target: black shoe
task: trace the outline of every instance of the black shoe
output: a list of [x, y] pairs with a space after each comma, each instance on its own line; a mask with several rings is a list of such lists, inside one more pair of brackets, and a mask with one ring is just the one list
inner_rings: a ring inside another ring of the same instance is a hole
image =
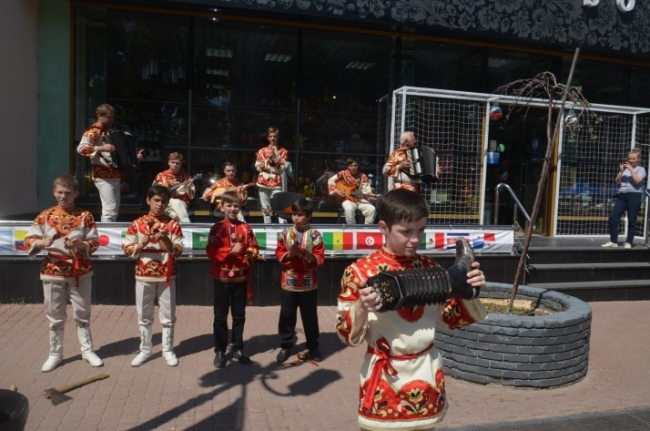
[[249, 357], [240, 349], [233, 349], [232, 354], [233, 358], [237, 359], [237, 360], [240, 364], [245, 365], [251, 364], [251, 361]]
[[224, 352], [217, 352], [214, 359], [213, 364], [216, 368], [223, 368], [226, 364], [226, 358]]
[[321, 354], [318, 349], [310, 349], [308, 353], [308, 357], [314, 361], [317, 362], [321, 362], [323, 359]]
[[277, 355], [276, 359], [279, 364], [282, 364], [287, 361], [290, 356], [291, 356], [291, 352], [289, 348], [284, 348], [280, 350], [280, 351]]

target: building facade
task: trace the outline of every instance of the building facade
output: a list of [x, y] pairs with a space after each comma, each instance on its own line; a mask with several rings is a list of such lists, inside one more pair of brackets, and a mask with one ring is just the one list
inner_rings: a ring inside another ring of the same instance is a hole
[[[582, 50], [573, 81], [591, 103], [650, 108], [650, 4], [626, 0], [449, 0], [443, 1], [397, 0], [236, 0], [93, 2], [57, 0], [10, 1], [3, 28], [14, 33], [15, 46], [3, 46], [3, 57], [15, 60], [5, 68], [0, 85], [8, 96], [4, 116], [7, 145], [8, 167], [2, 174], [6, 183], [15, 184], [10, 201], [0, 209], [1, 218], [30, 214], [51, 203], [50, 186], [55, 175], [73, 171], [82, 182], [81, 203], [98, 205], [87, 159], [77, 156], [74, 150], [85, 128], [93, 122], [95, 106], [108, 102], [116, 108], [117, 122], [134, 135], [147, 155], [139, 170], [126, 178], [122, 208], [137, 207], [156, 173], [166, 168], [167, 154], [176, 151], [184, 155], [188, 172], [203, 174], [206, 180], [219, 174], [224, 161], [234, 162], [243, 181], [253, 177], [255, 152], [265, 144], [261, 136], [269, 126], [280, 128], [280, 143], [288, 150], [294, 173], [286, 187], [319, 200], [326, 187], [316, 181], [329, 169], [343, 169], [348, 156], [358, 159], [361, 170], [371, 176], [377, 193], [387, 188], [380, 171], [390, 149], [390, 127], [392, 92], [405, 86], [490, 94], [501, 85], [548, 71], [565, 83], [575, 47]], [[529, 115], [489, 125], [501, 152], [498, 163], [467, 166], [480, 181], [482, 206], [488, 208], [497, 182], [507, 181], [525, 205], [532, 205], [545, 145], [545, 113], [534, 111]], [[574, 179], [610, 174], [597, 168], [605, 158], [587, 158], [593, 168], [584, 168], [580, 152], [573, 151], [565, 163], [575, 165]], [[469, 205], [462, 182], [445, 189], [449, 200]], [[451, 168], [444, 171], [442, 181], [453, 183], [460, 173]], [[616, 147], [611, 160], [625, 157], [625, 145]], [[514, 222], [506, 204], [500, 224]], [[551, 234], [551, 222], [545, 219], [543, 233]], [[650, 142], [631, 143], [646, 149]], [[557, 190], [573, 186], [563, 183]]]

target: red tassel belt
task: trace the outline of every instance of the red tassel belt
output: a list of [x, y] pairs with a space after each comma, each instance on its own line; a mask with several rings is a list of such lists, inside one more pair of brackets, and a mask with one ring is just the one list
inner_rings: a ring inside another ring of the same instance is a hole
[[[169, 287], [170, 283], [172, 270], [173, 268], [174, 257], [170, 252], [169, 254], [169, 258], [166, 265], [166, 286]], [[156, 253], [168, 253], [168, 251], [163, 249], [142, 249], [141, 252]]]
[[75, 253], [73, 256], [63, 255], [56, 253], [49, 252], [49, 255], [55, 258], [60, 260], [71, 261], [73, 262], [73, 273], [75, 280], [75, 288], [79, 288], [79, 261], [77, 256]]
[[425, 353], [435, 346], [433, 342], [420, 352], [412, 354], [394, 355], [390, 355], [390, 346], [388, 342], [384, 337], [377, 341], [378, 351], [368, 344], [367, 349], [368, 353], [379, 356], [373, 367], [366, 393], [364, 399], [363, 406], [366, 410], [370, 410], [372, 406], [376, 389], [379, 383], [382, 369], [388, 376], [395, 376], [399, 373], [391, 364], [390, 360], [408, 360], [413, 359]]

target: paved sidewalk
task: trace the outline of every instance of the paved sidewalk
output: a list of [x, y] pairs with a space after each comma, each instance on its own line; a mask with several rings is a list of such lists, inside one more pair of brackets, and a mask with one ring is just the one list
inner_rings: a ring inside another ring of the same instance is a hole
[[[40, 369], [47, 356], [47, 325], [42, 305], [0, 305], [0, 387], [7, 388], [13, 383], [29, 398], [31, 408], [26, 430], [39, 430], [357, 430], [356, 413], [358, 390], [358, 371], [365, 348], [344, 348], [334, 333], [335, 307], [320, 307], [321, 350], [326, 359], [317, 367], [308, 363], [297, 366], [280, 366], [275, 363], [278, 340], [276, 330], [279, 307], [248, 307], [245, 333], [246, 349], [255, 363], [246, 367], [232, 361], [221, 371], [212, 367], [212, 307], [183, 306], [177, 308], [176, 352], [181, 364], [174, 368], [168, 367], [161, 355], [160, 324], [154, 323], [154, 357], [140, 368], [131, 368], [130, 363], [138, 348], [136, 309], [131, 306], [93, 306], [92, 329], [97, 352], [105, 363], [104, 367], [94, 369], [81, 360], [74, 322], [67, 321], [63, 364], [51, 373], [41, 373]], [[553, 419], [579, 415], [650, 407], [650, 302], [592, 303], [593, 317], [589, 370], [585, 380], [568, 387], [549, 390], [516, 389], [497, 385], [484, 386], [447, 378], [447, 389], [450, 405], [446, 418], [437, 429], [450, 430], [529, 420]], [[41, 395], [44, 389], [68, 384], [104, 372], [111, 374], [109, 378], [70, 392], [73, 400], [55, 407]], [[299, 329], [299, 348], [304, 350], [304, 336]], [[507, 429], [543, 429], [528, 427]]]

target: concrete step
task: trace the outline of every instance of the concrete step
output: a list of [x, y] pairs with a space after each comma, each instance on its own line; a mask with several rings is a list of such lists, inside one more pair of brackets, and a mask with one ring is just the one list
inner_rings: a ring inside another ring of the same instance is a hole
[[564, 263], [542, 264], [529, 264], [527, 270], [528, 284], [535, 283], [549, 283], [554, 282], [561, 283], [580, 282], [611, 281], [645, 279], [650, 273], [650, 264], [643, 262], [616, 262], [596, 263], [593, 262], [589, 263]]
[[569, 282], [553, 282], [549, 283], [537, 282], [527, 282], [528, 285], [544, 289], [561, 292], [578, 298], [584, 301], [627, 301], [650, 300], [650, 280], [646, 279], [637, 279], [635, 280], [619, 280], [597, 281]]
[[602, 263], [619, 262], [623, 263], [632, 262], [648, 262], [650, 259], [650, 250], [640, 245], [635, 245], [635, 247], [629, 250], [624, 249], [622, 246], [617, 248], [609, 248], [595, 247], [591, 248], [579, 247], [574, 248], [568, 247], [530, 248], [527, 253], [530, 258], [529, 264], [578, 263]]

